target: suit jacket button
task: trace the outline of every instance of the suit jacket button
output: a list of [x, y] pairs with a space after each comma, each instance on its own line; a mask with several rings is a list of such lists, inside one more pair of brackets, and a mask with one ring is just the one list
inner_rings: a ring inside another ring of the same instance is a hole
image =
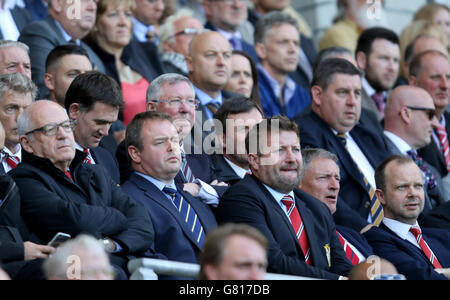
[[365, 208], [368, 208], [370, 206], [370, 202], [368, 201], [366, 201], [365, 204]]

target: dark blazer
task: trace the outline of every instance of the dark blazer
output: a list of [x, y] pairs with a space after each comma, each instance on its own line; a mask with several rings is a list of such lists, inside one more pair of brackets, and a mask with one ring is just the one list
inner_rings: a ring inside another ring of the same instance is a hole
[[[408, 241], [402, 239], [395, 233], [382, 223], [377, 227], [373, 227], [368, 231], [364, 235], [372, 246], [376, 255], [386, 259], [395, 265], [399, 273], [403, 274], [409, 280], [447, 280], [445, 276], [434, 271], [433, 267], [421, 249], [420, 249]], [[444, 269], [450, 267], [450, 257], [449, 253], [450, 245], [450, 232], [447, 230], [422, 228], [422, 236], [434, 253]]]
[[421, 218], [419, 219], [419, 223], [421, 227], [425, 227], [445, 229], [450, 230], [450, 200], [434, 208]]
[[99, 238], [109, 237], [119, 244], [123, 249], [119, 256], [143, 252], [148, 249], [153, 242], [154, 234], [152, 222], [145, 210], [137, 203], [121, 190], [116, 183], [112, 181], [104, 167], [82, 163], [86, 155], [78, 150], [70, 169], [74, 181], [70, 180], [63, 172], [55, 167], [49, 160], [32, 155], [23, 150], [21, 164], [10, 173], [19, 187], [21, 198], [21, 214], [29, 228], [39, 237], [40, 241], [45, 244], [58, 232], [64, 232], [74, 236], [84, 232]]
[[[10, 10], [14, 21], [16, 26], [20, 33], [22, 31], [24, 27], [33, 21], [33, 18], [29, 12], [26, 8], [22, 8], [18, 6], [15, 6], [14, 8]], [[0, 40], [3, 40], [4, 38], [2, 33], [0, 29]]]
[[[196, 241], [196, 237], [192, 233], [190, 228], [170, 200], [151, 182], [139, 175], [133, 173], [128, 181], [122, 185], [122, 189], [140, 204], [145, 207], [150, 215], [154, 225], [155, 231], [155, 238], [152, 248], [155, 252], [155, 257], [171, 260], [190, 263], [198, 263], [198, 256], [202, 249], [201, 249]], [[183, 196], [185, 201], [188, 201], [196, 213], [206, 233], [217, 226], [217, 224], [213, 214], [208, 206], [192, 196], [178, 188], [178, 190]]]
[[224, 155], [215, 154], [211, 155], [211, 160], [213, 164], [215, 171], [217, 177], [219, 181], [227, 182], [230, 186], [242, 179], [234, 172], [234, 171], [230, 166], [225, 160], [223, 156]]
[[[346, 275], [352, 266], [346, 257], [342, 247], [335, 232], [335, 224], [328, 208], [321, 202], [309, 195], [297, 189], [295, 191], [296, 206], [304, 223], [310, 246], [311, 252], [312, 266], [306, 265], [303, 253], [290, 221], [285, 213], [269, 192], [255, 176], [251, 174], [229, 188], [223, 196], [219, 204], [216, 215], [219, 224], [230, 222], [239, 223], [246, 223], [258, 229], [265, 235], [269, 242], [268, 259], [268, 272], [329, 279], [338, 279], [340, 275]], [[329, 246], [330, 262], [328, 259], [326, 250]]]
[[[438, 170], [442, 177], [446, 176], [448, 173], [445, 162], [445, 159], [443, 155], [439, 145], [437, 145], [433, 137], [431, 143], [418, 151], [420, 156], [431, 165], [435, 167]], [[444, 114], [446, 122], [446, 129], [448, 137], [450, 137], [450, 112], [446, 111]]]
[[[300, 37], [300, 46], [307, 58], [312, 67], [314, 66], [314, 62], [316, 58], [317, 54], [314, 44], [313, 40], [301, 34]], [[310, 87], [311, 87], [311, 83], [307, 76], [305, 71], [298, 65], [296, 70], [288, 74], [296, 83], [304, 88], [309, 91]]]
[[26, 6], [26, 7], [31, 14], [34, 20], [38, 21], [43, 19], [47, 17], [48, 15], [48, 9], [43, 0], [25, 0]]
[[100, 146], [98, 146], [98, 147], [90, 149], [90, 153], [96, 164], [98, 164], [104, 167], [108, 172], [110, 176], [116, 183], [120, 183], [120, 175], [118, 162], [112, 153], [104, 148]]
[[[63, 45], [68, 43], [65, 39], [55, 20], [50, 15], [48, 17], [40, 21], [34, 22], [24, 27], [19, 38], [20, 41], [26, 44], [30, 47], [30, 54], [32, 77], [34, 83], [38, 86], [40, 99], [47, 98], [49, 94], [48, 90], [44, 84], [45, 64], [47, 56], [56, 46]], [[81, 46], [87, 51], [94, 68], [101, 72], [105, 72], [104, 66], [101, 60], [89, 46], [83, 42], [81, 42]]]
[[343, 226], [341, 226], [337, 225], [336, 228], [339, 233], [360, 252], [363, 256], [368, 257], [372, 255], [374, 255], [373, 249], [370, 245], [365, 237], [358, 232], [350, 228]]
[[[302, 148], [323, 148], [337, 155], [339, 161], [339, 165], [341, 177], [341, 185], [336, 213], [334, 214], [334, 218], [337, 224], [346, 226], [354, 229], [359, 232], [367, 223], [370, 207], [370, 199], [362, 176], [356, 165], [348, 152], [329, 127], [318, 115], [311, 111], [308, 115], [294, 119], [299, 127], [300, 139]], [[392, 154], [388, 148], [383, 136], [373, 131], [360, 123], [355, 126], [350, 132], [350, 134], [366, 157], [373, 168], [376, 168], [381, 162]]]

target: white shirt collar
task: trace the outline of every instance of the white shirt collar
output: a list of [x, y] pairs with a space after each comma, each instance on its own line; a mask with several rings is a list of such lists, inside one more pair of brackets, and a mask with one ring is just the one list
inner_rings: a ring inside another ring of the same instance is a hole
[[20, 144], [18, 144], [18, 151], [16, 153], [12, 153], [5, 145], [5, 148], [4, 146], [2, 150], [8, 154], [10, 156], [14, 156], [18, 157], [20, 161], [22, 160], [21, 156], [22, 152], [21, 149], [22, 149]]
[[384, 217], [382, 221], [388, 228], [398, 235], [401, 239], [410, 241], [412, 243], [416, 246], [420, 248], [420, 247], [416, 239], [412, 233], [410, 232], [410, 228], [414, 226], [420, 228], [420, 227], [417, 221], [416, 221], [414, 225], [407, 224], [396, 220], [385, 217]]
[[154, 184], [158, 189], [162, 191], [165, 186], [168, 186], [176, 190], [177, 189], [175, 184], [174, 180], [169, 184], [167, 184], [151, 176], [136, 171], [136, 174], [140, 176]]
[[[372, 97], [376, 92], [376, 91], [370, 84], [364, 76], [361, 81], [362, 87], [366, 92], [369, 97]], [[385, 91], [382, 91], [383, 95], [386, 99], [387, 92]]]
[[408, 143], [398, 136], [388, 131], [384, 131], [384, 133], [396, 146], [400, 151], [402, 154], [407, 155], [407, 152], [410, 151], [415, 151]]
[[[6, 0], [5, 3], [4, 9], [6, 10], [8, 9], [12, 9], [16, 6], [23, 8], [25, 7], [23, 0]], [[1, 11], [1, 6], [0, 9]]]
[[240, 178], [244, 178], [247, 172], [251, 171], [249, 170], [247, 170], [235, 164], [228, 159], [224, 156], [223, 157], [228, 164], [233, 170]]

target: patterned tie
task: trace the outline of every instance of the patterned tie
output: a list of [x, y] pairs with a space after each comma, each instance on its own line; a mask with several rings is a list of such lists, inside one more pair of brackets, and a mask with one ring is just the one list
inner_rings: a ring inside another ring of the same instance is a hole
[[6, 158], [5, 160], [8, 165], [13, 169], [17, 167], [20, 162], [19, 158], [17, 156], [13, 156], [6, 154]]
[[352, 265], [356, 265], [360, 262], [359, 258], [350, 246], [347, 240], [336, 230], [339, 240], [341, 243], [344, 249], [346, 256], [348, 259], [352, 264]]
[[[359, 168], [357, 164], [355, 162], [355, 164], [358, 168], [365, 184], [366, 185], [366, 189], [369, 195], [370, 201], [370, 213], [372, 221], [372, 223], [376, 226], [378, 226], [381, 222], [384, 216], [384, 214], [382, 206], [376, 195], [375, 190], [370, 184], [364, 174]], [[348, 153], [347, 141], [347, 137], [345, 133], [339, 133], [338, 132], [337, 137], [339, 140], [344, 146]]]
[[373, 99], [377, 107], [379, 113], [382, 119], [383, 117], [384, 119], [384, 96], [382, 92], [378, 92], [372, 95], [372, 99]]
[[439, 126], [437, 129], [437, 134], [439, 138], [440, 144], [445, 160], [447, 168], [447, 169], [450, 173], [450, 158], [449, 143], [446, 129], [444, 126], [440, 125]]
[[190, 168], [187, 162], [186, 155], [182, 150], [181, 157], [182, 155], [182, 158], [181, 169], [186, 183], [191, 183], [195, 181], [195, 177]]
[[206, 105], [206, 106], [214, 115], [216, 112], [220, 106], [220, 104], [216, 102], [215, 102], [212, 101], [207, 104]]
[[188, 202], [184, 200], [184, 198], [177, 190], [167, 186], [165, 186], [162, 191], [172, 197], [172, 200], [181, 215], [182, 216], [192, 232], [199, 247], [202, 248], [204, 241], [205, 237], [205, 233], [198, 217], [194, 210]]
[[156, 43], [156, 38], [157, 40], [156, 34], [155, 32], [149, 29], [149, 31], [148, 29], [145, 36], [146, 38], [149, 43]]
[[305, 263], [312, 266], [310, 247], [307, 235], [300, 215], [295, 205], [293, 198], [289, 195], [285, 195], [281, 201], [286, 207], [288, 215], [301, 247], [303, 253], [305, 258]]
[[415, 151], [410, 150], [406, 152], [410, 158], [411, 158], [422, 171], [424, 178], [425, 184], [428, 188], [429, 189], [433, 189], [436, 185], [436, 177], [432, 172], [426, 165], [423, 160]]
[[431, 263], [435, 269], [439, 268], [443, 268], [428, 245], [424, 240], [422, 237], [422, 234], [421, 229], [415, 226], [410, 227], [410, 231], [414, 236], [423, 252]]
[[83, 148], [83, 152], [87, 154], [87, 155], [84, 160], [83, 162], [89, 164], [93, 164], [93, 160], [89, 150], [88, 148]]

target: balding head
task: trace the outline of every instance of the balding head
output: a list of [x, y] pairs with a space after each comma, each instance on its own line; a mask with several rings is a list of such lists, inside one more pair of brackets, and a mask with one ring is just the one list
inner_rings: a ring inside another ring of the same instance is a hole
[[385, 109], [385, 130], [395, 134], [404, 140], [414, 149], [420, 148], [430, 143], [432, 130], [432, 123], [436, 119], [432, 116], [435, 109], [432, 97], [427, 91], [421, 88], [413, 86], [398, 86], [391, 94], [387, 101]]

